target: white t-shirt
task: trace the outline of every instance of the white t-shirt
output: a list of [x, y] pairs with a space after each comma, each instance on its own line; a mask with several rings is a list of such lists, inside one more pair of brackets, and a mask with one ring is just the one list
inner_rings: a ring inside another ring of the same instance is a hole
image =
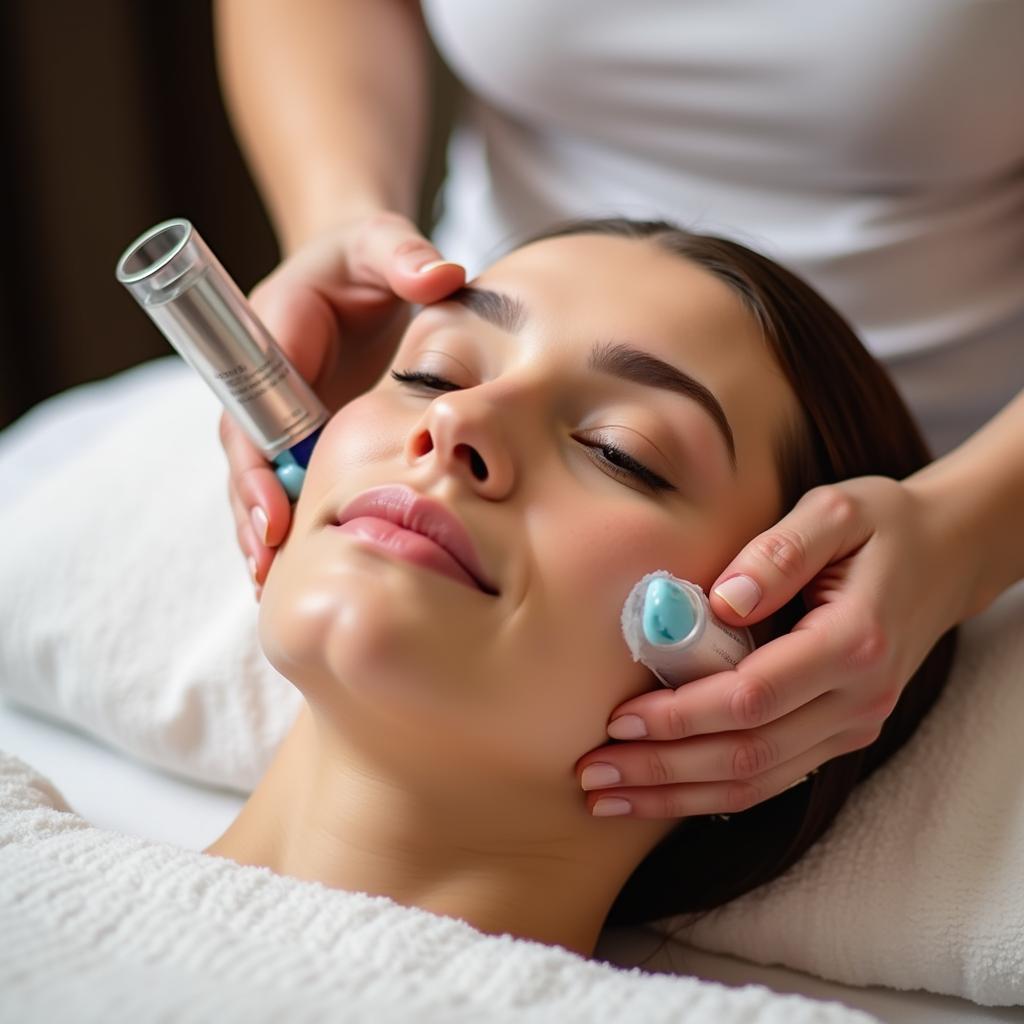
[[470, 93], [450, 144], [442, 217], [435, 236], [443, 252], [475, 272], [521, 237], [572, 216], [666, 217], [695, 230], [732, 237], [786, 264], [810, 281], [851, 320], [872, 351], [886, 362], [939, 453], [970, 434], [1024, 386], [1024, 0], [524, 0], [494, 4], [473, 0], [423, 0], [423, 9], [439, 51]]

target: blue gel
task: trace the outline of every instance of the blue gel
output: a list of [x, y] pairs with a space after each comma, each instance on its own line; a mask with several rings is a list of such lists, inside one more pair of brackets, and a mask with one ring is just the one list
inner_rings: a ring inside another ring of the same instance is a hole
[[275, 469], [275, 474], [282, 485], [289, 498], [294, 502], [298, 499], [305, 476], [305, 468], [299, 465], [290, 452], [286, 451], [274, 458], [273, 462]]
[[289, 497], [293, 502], [298, 499], [305, 476], [306, 468], [323, 428], [319, 427], [305, 438], [277, 456], [272, 461], [275, 468], [275, 474]]
[[650, 583], [645, 593], [642, 622], [644, 635], [651, 644], [666, 645], [677, 643], [688, 635], [695, 626], [694, 610], [688, 596], [670, 580], [660, 577]]

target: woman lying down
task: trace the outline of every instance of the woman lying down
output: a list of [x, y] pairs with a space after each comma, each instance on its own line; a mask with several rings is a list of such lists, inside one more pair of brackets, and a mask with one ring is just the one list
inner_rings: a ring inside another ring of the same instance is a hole
[[[952, 634], [933, 648], [874, 744], [852, 752], [844, 738], [810, 780], [729, 818], [698, 814], [676, 822], [602, 816], [596, 793], [582, 794], [574, 766], [582, 755], [605, 741], [609, 711], [659, 683], [631, 658], [619, 627], [623, 601], [640, 577], [660, 568], [707, 588], [734, 553], [816, 485], [868, 473], [903, 478], [929, 461], [925, 446], [892, 385], [836, 312], [799, 279], [739, 245], [658, 224], [611, 220], [580, 223], [533, 241], [500, 260], [455, 297], [426, 308], [412, 321], [384, 378], [333, 416], [316, 448], [288, 538], [275, 559], [262, 596], [258, 631], [267, 657], [306, 697], [303, 709], [264, 777], [232, 825], [205, 853], [460, 918], [484, 932], [514, 934], [591, 955], [603, 923], [626, 924], [716, 906], [780, 874], [821, 836], [854, 786], [903, 744], [935, 699], [950, 665]], [[378, 520], [412, 500], [411, 516], [460, 537], [462, 567]], [[760, 643], [787, 629], [802, 612], [791, 605], [754, 631]], [[701, 781], [726, 777], [720, 765], [706, 764]]]

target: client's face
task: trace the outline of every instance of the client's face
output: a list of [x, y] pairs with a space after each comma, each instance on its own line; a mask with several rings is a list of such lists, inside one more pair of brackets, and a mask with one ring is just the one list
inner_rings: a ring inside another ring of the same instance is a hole
[[[477, 278], [466, 297], [428, 307], [410, 324], [391, 369], [418, 379], [396, 380], [391, 374], [340, 410], [326, 427], [310, 466], [290, 536], [274, 562], [263, 596], [260, 635], [271, 661], [302, 690], [316, 710], [366, 739], [380, 733], [432, 757], [471, 764], [481, 772], [575, 785], [572, 770], [577, 757], [605, 740], [608, 714], [618, 703], [655, 685], [648, 671], [631, 660], [618, 625], [629, 588], [645, 573], [662, 568], [706, 586], [748, 539], [776, 519], [779, 495], [774, 449], [784, 425], [796, 417], [796, 402], [750, 316], [732, 291], [709, 274], [645, 242], [598, 236], [575, 236], [540, 242], [512, 253]], [[442, 507], [461, 524], [475, 555], [457, 549], [458, 562], [476, 561], [469, 575], [441, 547], [457, 547], [452, 530], [418, 509], [412, 512], [413, 535], [382, 522], [383, 506], [371, 504], [352, 520], [345, 509], [366, 491], [384, 487], [404, 488]], [[441, 548], [415, 532], [436, 532]]]

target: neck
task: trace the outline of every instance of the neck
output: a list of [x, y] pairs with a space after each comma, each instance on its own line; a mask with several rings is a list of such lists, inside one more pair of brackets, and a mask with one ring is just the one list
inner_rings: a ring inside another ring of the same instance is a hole
[[566, 793], [540, 799], [517, 786], [502, 788], [492, 781], [460, 778], [454, 802], [451, 783], [431, 786], [430, 770], [398, 780], [385, 775], [305, 706], [256, 790], [226, 833], [205, 852], [341, 889], [386, 896], [406, 905], [465, 920], [479, 930], [560, 945], [587, 956], [592, 952], [609, 906], [634, 865], [665, 829], [662, 823], [590, 818], [575, 782], [567, 779]]

